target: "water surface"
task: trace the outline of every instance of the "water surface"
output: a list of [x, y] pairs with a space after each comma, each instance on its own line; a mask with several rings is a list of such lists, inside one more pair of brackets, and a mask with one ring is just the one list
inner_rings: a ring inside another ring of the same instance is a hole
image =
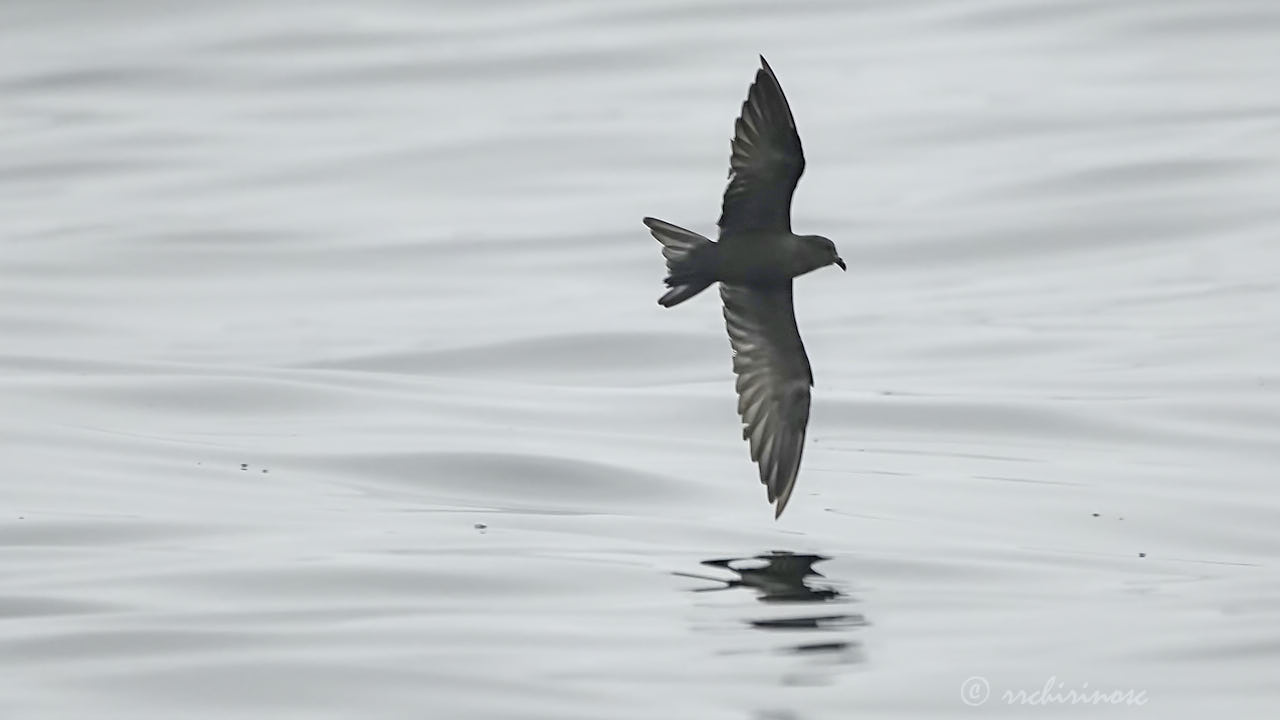
[[[809, 718], [1006, 716], [1270, 717], [1280, 703], [1274, 670], [1280, 658], [1280, 493], [1280, 244], [1279, 10], [1270, 2], [674, 2], [93, 4], [13, 2], [0, 9], [0, 564], [0, 712], [17, 718]], [[787, 514], [775, 524], [739, 436], [728, 348], [714, 293], [664, 312], [659, 248], [638, 222], [646, 214], [712, 233], [735, 115], [762, 51], [790, 96], [810, 161], [793, 207], [796, 229], [832, 236], [852, 268], [798, 282], [796, 304], [817, 380], [805, 467]], [[1008, 705], [1002, 695], [1046, 686], [1144, 693], [1145, 705]], [[982, 710], [960, 693], [973, 676], [991, 690]]]

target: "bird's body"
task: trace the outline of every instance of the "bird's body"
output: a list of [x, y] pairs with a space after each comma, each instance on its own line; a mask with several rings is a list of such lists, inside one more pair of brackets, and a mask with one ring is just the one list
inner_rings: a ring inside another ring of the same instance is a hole
[[769, 231], [757, 232], [739, 232], [728, 235], [722, 234], [715, 246], [721, 249], [717, 256], [716, 278], [721, 282], [744, 284], [780, 284], [818, 268], [822, 258], [813, 259], [805, 251], [805, 236]]
[[812, 372], [795, 321], [792, 294], [792, 279], [829, 264], [845, 267], [830, 239], [815, 235], [796, 235], [790, 227], [790, 202], [805, 162], [794, 120], [775, 76], [764, 57], [738, 119], [731, 147], [730, 180], [724, 196], [718, 242], [652, 217], [643, 220], [662, 245], [669, 272], [665, 282], [671, 288], [658, 302], [666, 307], [675, 306], [718, 281], [734, 358], [733, 363], [744, 432], [770, 501], [776, 503], [776, 516], [780, 516], [792, 493], [800, 464], [809, 411]]

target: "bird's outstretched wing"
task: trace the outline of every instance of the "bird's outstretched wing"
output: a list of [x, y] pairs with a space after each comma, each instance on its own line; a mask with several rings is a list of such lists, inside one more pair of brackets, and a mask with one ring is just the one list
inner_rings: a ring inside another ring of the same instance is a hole
[[794, 190], [804, 170], [805, 162], [799, 137], [789, 106], [777, 79], [767, 62], [761, 57], [762, 67], [757, 73], [735, 125], [735, 135], [732, 141], [729, 180], [723, 199], [722, 214], [718, 222], [722, 232], [750, 230], [769, 230], [790, 231], [790, 207]]
[[811, 368], [795, 321], [791, 281], [784, 284], [769, 286], [752, 286], [721, 283], [720, 288], [728, 333], [734, 353], [733, 363], [739, 400], [738, 409], [744, 424], [744, 438], [749, 441], [752, 460], [757, 462], [761, 481], [766, 486], [769, 502], [776, 502], [776, 517], [781, 515], [793, 490], [801, 459], [810, 406]]

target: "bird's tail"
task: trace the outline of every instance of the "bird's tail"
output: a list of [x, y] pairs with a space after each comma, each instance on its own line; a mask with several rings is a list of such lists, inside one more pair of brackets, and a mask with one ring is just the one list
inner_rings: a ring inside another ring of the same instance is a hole
[[698, 294], [715, 281], [712, 256], [716, 248], [715, 242], [699, 234], [655, 218], [646, 217], [643, 221], [653, 235], [663, 246], [663, 254], [667, 262], [668, 276], [664, 281], [670, 289], [658, 301], [663, 307], [671, 307]]

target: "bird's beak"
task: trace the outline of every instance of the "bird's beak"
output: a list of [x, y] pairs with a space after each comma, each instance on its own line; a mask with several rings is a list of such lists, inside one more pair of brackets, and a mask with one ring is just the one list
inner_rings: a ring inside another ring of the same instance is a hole
[[848, 271], [845, 262], [839, 257], [835, 257], [834, 264], [838, 265], [843, 271]]

